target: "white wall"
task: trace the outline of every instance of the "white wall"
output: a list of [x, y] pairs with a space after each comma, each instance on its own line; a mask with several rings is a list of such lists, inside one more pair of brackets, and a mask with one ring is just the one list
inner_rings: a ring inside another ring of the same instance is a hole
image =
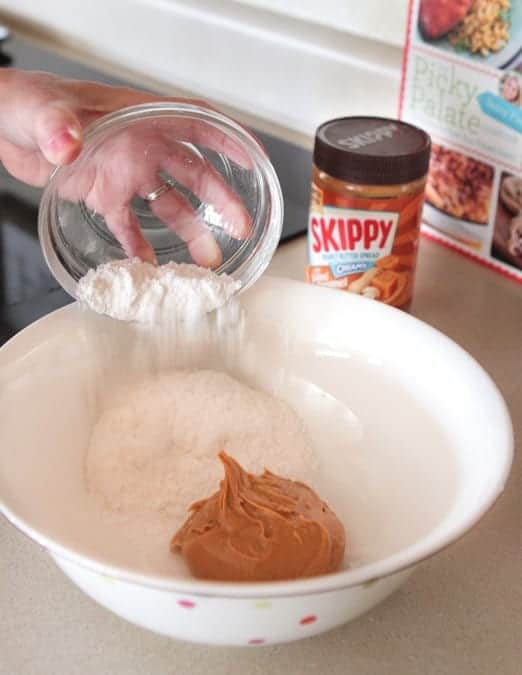
[[304, 20], [338, 30], [358, 35], [397, 46], [402, 46], [405, 33], [406, 10], [408, 4], [407, 0], [266, 0], [232, 0], [239, 3], [262, 9], [269, 10], [280, 14]]
[[406, 0], [365, 0], [361, 7], [360, 0], [323, 0], [313, 3], [309, 0], [158, 0], [105, 0], [101, 2], [78, 0], [46, 0], [35, 7], [35, 0], [0, 0], [0, 13], [5, 21], [37, 35], [52, 45], [68, 50], [84, 59], [94, 58], [126, 70], [145, 83], [149, 78], [166, 91], [175, 86], [233, 109], [245, 112], [309, 138], [319, 123], [332, 116], [360, 113], [392, 115], [396, 113], [402, 40], [404, 33]]

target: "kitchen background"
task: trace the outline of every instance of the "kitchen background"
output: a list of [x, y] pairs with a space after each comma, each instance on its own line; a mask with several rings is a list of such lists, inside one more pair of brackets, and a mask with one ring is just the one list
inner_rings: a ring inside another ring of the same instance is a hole
[[189, 93], [204, 97], [231, 111], [238, 111], [257, 128], [264, 127], [311, 147], [314, 130], [324, 119], [347, 114], [395, 115], [397, 111], [402, 45], [404, 40], [407, 0], [343, 0], [197, 0], [109, 0], [86, 3], [82, 0], [47, 0], [38, 4], [31, 0], [0, 0], [0, 10], [3, 20], [16, 29], [103, 69], [166, 93]]
[[[10, 27], [15, 37], [2, 47], [17, 67], [48, 69], [78, 77], [116, 78], [162, 92], [203, 97], [261, 131], [284, 188], [288, 235], [306, 223], [313, 132], [319, 123], [334, 116], [360, 113], [396, 116], [407, 0], [185, 0], [44, 0], [0, 0], [0, 22]], [[520, 634], [521, 473], [518, 458], [505, 494], [485, 520], [463, 540], [424, 565], [405, 588], [374, 613], [318, 639], [258, 652], [206, 648], [168, 641], [131, 626], [105, 612], [66, 581], [48, 558], [4, 522], [0, 523], [0, 608], [0, 674], [16, 675], [111, 673], [285, 673], [292, 675], [311, 673], [369, 673], [519, 675], [522, 656]], [[412, 312], [460, 343], [489, 371], [509, 403], [517, 437], [521, 434], [520, 338], [522, 326], [520, 286], [425, 239], [421, 242], [418, 278]], [[15, 182], [4, 173], [0, 175], [0, 344], [29, 322], [69, 300], [45, 268], [35, 229], [39, 192]], [[280, 250], [270, 268], [277, 274], [302, 279], [306, 250], [303, 238]]]

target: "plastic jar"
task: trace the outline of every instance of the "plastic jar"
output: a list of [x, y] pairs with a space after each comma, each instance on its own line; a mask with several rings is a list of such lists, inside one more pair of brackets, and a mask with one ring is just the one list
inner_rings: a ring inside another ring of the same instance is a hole
[[[102, 118], [86, 130], [82, 152], [72, 164], [54, 170], [44, 191], [39, 210], [39, 237], [46, 260], [53, 275], [68, 293], [75, 297], [76, 283], [90, 269], [109, 261], [126, 257], [122, 247], [108, 227], [103, 214], [89, 203], [94, 177], [103, 185], [97, 186], [110, 198], [112, 182], [125, 180], [125, 171], [136, 161], [148, 162], [147, 154], [174, 144], [182, 144], [185, 165], [179, 173], [166, 171], [164, 166], [158, 166], [156, 174], [150, 177], [154, 186], [168, 184], [168, 188], [179, 192], [192, 206], [195, 219], [212, 233], [221, 250], [223, 262], [215, 272], [228, 274], [242, 282], [241, 290], [246, 289], [256, 281], [267, 267], [279, 242], [283, 219], [283, 200], [279, 181], [267, 155], [255, 137], [239, 124], [218, 112], [196, 105], [172, 102], [160, 102], [126, 108]], [[183, 184], [183, 169], [190, 171], [190, 164], [205, 158], [240, 199], [250, 215], [252, 224], [249, 236], [241, 240], [231, 236], [230, 229], [210, 203], [203, 201]], [[170, 261], [192, 262], [187, 244], [157, 216], [147, 200], [135, 195], [129, 205], [131, 216], [137, 218], [145, 237], [152, 247], [160, 264]], [[220, 133], [221, 145], [243, 161], [233, 161], [227, 154], [209, 149], [205, 141], [209, 131]], [[115, 152], [119, 153], [117, 166], [121, 171], [112, 171], [111, 164]], [[136, 139], [141, 142], [141, 156], [136, 157]], [[143, 142], [144, 138], [151, 140], [149, 144]], [[197, 135], [192, 132], [197, 125]]]
[[318, 128], [315, 141], [308, 237], [309, 262], [306, 273], [307, 281], [357, 293], [397, 307], [407, 308], [412, 298], [420, 224], [430, 152], [430, 137], [421, 129], [397, 120], [372, 117], [348, 117], [328, 121]]

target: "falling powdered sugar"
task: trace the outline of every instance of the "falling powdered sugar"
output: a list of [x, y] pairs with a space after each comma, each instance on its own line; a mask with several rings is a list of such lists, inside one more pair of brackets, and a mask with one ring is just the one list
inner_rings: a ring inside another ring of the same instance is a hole
[[241, 286], [240, 282], [225, 274], [217, 274], [211, 270], [190, 264], [171, 262], [158, 266], [135, 259], [112, 261], [101, 265], [90, 271], [77, 283], [77, 299], [97, 313], [107, 315], [113, 318], [125, 321], [136, 321], [142, 323], [156, 323], [172, 320], [190, 321], [223, 306], [234, 296]]

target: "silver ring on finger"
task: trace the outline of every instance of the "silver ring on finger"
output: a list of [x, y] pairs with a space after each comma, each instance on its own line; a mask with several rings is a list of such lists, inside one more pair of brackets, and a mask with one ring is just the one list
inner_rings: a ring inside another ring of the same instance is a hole
[[173, 188], [173, 185], [169, 182], [163, 182], [160, 186], [148, 194], [144, 197], [144, 201], [148, 202], [152, 202], [156, 200], [169, 190]]

